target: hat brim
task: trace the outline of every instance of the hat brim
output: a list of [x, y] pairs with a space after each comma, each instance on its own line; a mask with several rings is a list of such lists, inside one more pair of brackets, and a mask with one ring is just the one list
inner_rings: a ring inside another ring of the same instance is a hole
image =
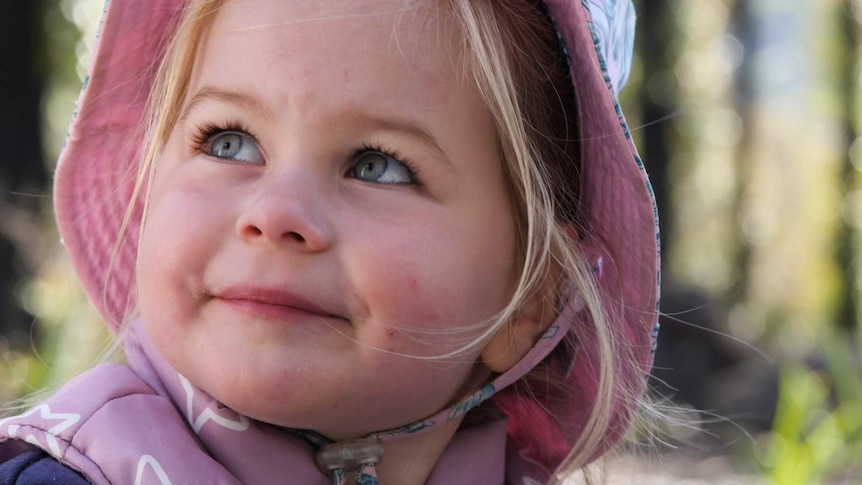
[[[54, 209], [61, 237], [71, 261], [85, 291], [108, 326], [115, 331], [134, 308], [134, 273], [142, 210], [133, 208], [132, 217], [125, 221], [137, 177], [138, 159], [143, 137], [142, 119], [158, 61], [163, 54], [167, 38], [184, 2], [173, 0], [114, 0], [107, 2], [90, 66], [55, 174], [54, 191]], [[122, 244], [118, 245], [121, 229], [124, 236]]]

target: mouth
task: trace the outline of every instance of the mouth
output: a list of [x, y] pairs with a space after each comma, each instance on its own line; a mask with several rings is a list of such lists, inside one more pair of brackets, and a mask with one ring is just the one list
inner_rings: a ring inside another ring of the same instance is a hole
[[342, 316], [331, 313], [322, 306], [300, 295], [280, 289], [256, 287], [230, 287], [212, 294], [212, 298], [242, 312], [256, 317], [274, 320], [317, 319], [333, 319], [346, 320]]

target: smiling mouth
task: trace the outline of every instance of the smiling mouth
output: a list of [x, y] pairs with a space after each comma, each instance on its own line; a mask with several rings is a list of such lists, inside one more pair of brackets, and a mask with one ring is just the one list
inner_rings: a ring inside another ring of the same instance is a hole
[[330, 313], [316, 304], [300, 296], [284, 291], [259, 288], [228, 288], [213, 295], [213, 299], [225, 304], [238, 311], [260, 318], [283, 321], [315, 319], [326, 320], [337, 319], [345, 321], [344, 317]]

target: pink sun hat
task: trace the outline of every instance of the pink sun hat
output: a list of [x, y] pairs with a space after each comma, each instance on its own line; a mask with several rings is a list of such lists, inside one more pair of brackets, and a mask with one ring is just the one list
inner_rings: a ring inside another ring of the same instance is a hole
[[[142, 210], [139, 199], [126, 220], [135, 184], [143, 137], [142, 121], [149, 90], [162, 55], [186, 0], [109, 0], [106, 5], [90, 68], [55, 176], [54, 206], [61, 237], [83, 288], [109, 327], [116, 332], [135, 307], [135, 265]], [[630, 0], [545, 0], [569, 63], [579, 114], [581, 165], [580, 206], [588, 232], [582, 247], [597, 268], [600, 292], [617, 332], [624, 337], [627, 351], [639, 366], [635, 375], [619, 376], [631, 394], [643, 394], [657, 337], [659, 265], [658, 225], [653, 194], [616, 97], [628, 77], [634, 34], [634, 10]], [[579, 436], [598, 396], [598, 355], [589, 337], [582, 334], [574, 357], [552, 352], [561, 338], [581, 323], [582, 314], [570, 307], [561, 313], [553, 327], [561, 331], [541, 340], [520, 364], [494, 381], [496, 393], [516, 380], [547, 356], [552, 354], [552, 369], [582, 396], [575, 401], [530, 403], [513, 392], [496, 394], [495, 398], [509, 417], [509, 435], [516, 447], [535, 440], [533, 424], [540, 421], [565, 423], [559, 435], [548, 436], [548, 447], [531, 450], [536, 460], [554, 470]], [[616, 443], [627, 427], [635, 410], [634, 399], [622, 399], [614, 404], [602, 450]], [[480, 392], [470, 407], [490, 397]], [[122, 228], [122, 244], [116, 244]]]

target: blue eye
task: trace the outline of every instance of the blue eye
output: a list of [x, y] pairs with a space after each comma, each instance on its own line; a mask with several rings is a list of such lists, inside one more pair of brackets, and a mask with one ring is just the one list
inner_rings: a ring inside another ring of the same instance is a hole
[[365, 150], [356, 156], [349, 173], [351, 177], [365, 182], [383, 184], [416, 184], [415, 173], [403, 163], [391, 156], [376, 150]]
[[264, 158], [260, 151], [254, 138], [245, 133], [234, 131], [222, 131], [214, 133], [208, 137], [202, 148], [205, 153], [214, 157], [227, 160], [257, 164], [263, 163]]

